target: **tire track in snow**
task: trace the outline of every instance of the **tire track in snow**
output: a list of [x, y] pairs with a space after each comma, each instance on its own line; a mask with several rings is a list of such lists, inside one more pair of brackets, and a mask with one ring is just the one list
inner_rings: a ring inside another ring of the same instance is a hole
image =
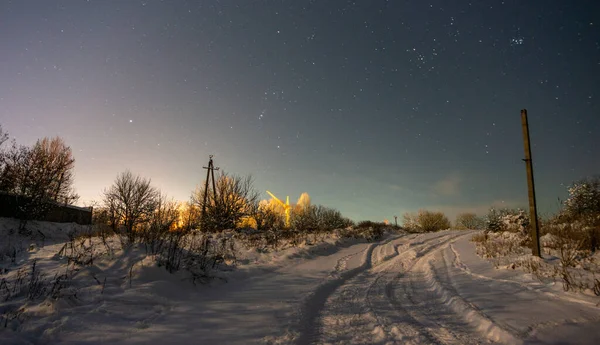
[[[379, 299], [385, 298], [385, 302], [389, 305], [391, 311], [387, 311], [389, 318], [393, 321], [394, 317], [401, 321], [391, 328], [389, 332], [389, 337], [396, 343], [410, 343], [445, 344], [449, 343], [464, 344], [464, 337], [457, 336], [449, 327], [437, 327], [426, 318], [422, 317], [416, 312], [417, 305], [412, 301], [410, 309], [400, 303], [395, 292], [396, 286], [402, 277], [407, 277], [415, 265], [431, 255], [436, 250], [445, 245], [450, 241], [463, 234], [445, 233], [443, 235], [435, 238], [430, 243], [426, 243], [417, 247], [407, 251], [406, 255], [398, 258], [398, 270], [386, 272], [382, 277], [386, 278], [379, 285], [379, 290], [375, 293], [371, 293], [368, 302], [372, 304]], [[406, 297], [411, 297], [407, 293]], [[384, 301], [379, 301], [382, 305]]]
[[308, 299], [303, 303], [300, 320], [301, 333], [294, 342], [298, 345], [311, 344], [315, 336], [316, 326], [316, 320], [328, 297], [334, 291], [346, 281], [371, 266], [372, 254], [376, 244], [370, 244], [366, 251], [364, 251], [362, 263], [359, 267], [339, 273], [339, 279], [330, 280], [318, 286]]
[[366, 251], [364, 250], [368, 250], [368, 246], [366, 249], [362, 249], [356, 252], [347, 255], [337, 260], [336, 264], [332, 272], [330, 272], [329, 276], [338, 276], [344, 272], [346, 270], [348, 261], [355, 256], [360, 253], [362, 253]]
[[[442, 254], [447, 247], [448, 243], [423, 256], [406, 272], [398, 277], [396, 283], [405, 280], [405, 284], [395, 284], [391, 286], [392, 291], [397, 285], [401, 285], [408, 303], [403, 303], [397, 300], [397, 294], [394, 290], [390, 293], [397, 306], [408, 311], [414, 319], [424, 326], [425, 330], [442, 343], [451, 344], [480, 344], [484, 342], [505, 342], [516, 344], [522, 342], [510, 332], [499, 326], [481, 312], [477, 308], [460, 297], [452, 285], [441, 280], [439, 273], [433, 265], [436, 255]], [[447, 272], [444, 258], [442, 258], [443, 272]]]
[[[394, 254], [382, 255], [387, 260], [378, 265], [372, 265], [337, 287], [327, 298], [322, 310], [318, 311], [320, 318], [307, 333], [299, 344], [306, 344], [310, 341], [328, 343], [386, 343], [390, 340], [405, 343], [436, 343], [435, 338], [423, 335], [420, 331], [417, 323], [409, 318], [408, 323], [406, 315], [399, 315], [398, 311], [390, 302], [389, 297], [386, 293], [387, 284], [396, 274], [395, 268], [401, 269], [398, 264], [403, 265], [402, 259], [409, 262], [438, 246], [454, 238], [451, 234], [445, 232], [438, 235], [420, 240], [424, 235], [418, 235], [411, 238], [407, 236], [400, 238], [407, 241], [402, 244], [393, 245]], [[325, 335], [320, 333], [317, 329], [323, 327]], [[390, 253], [384, 249], [377, 252]], [[387, 242], [379, 245], [384, 246], [390, 244]], [[373, 255], [382, 258], [379, 254]], [[322, 339], [324, 335], [328, 339]]]
[[[303, 304], [300, 319], [300, 334], [296, 339], [295, 344], [311, 344], [318, 337], [319, 329], [318, 318], [327, 300], [335, 290], [360, 273], [380, 263], [383, 258], [378, 254], [374, 254], [374, 250], [379, 247], [388, 245], [389, 243], [405, 237], [406, 236], [395, 236], [382, 241], [384, 242], [370, 244], [364, 252], [361, 265], [353, 269], [345, 271], [339, 272], [338, 279], [330, 280], [318, 286]], [[374, 263], [374, 257], [378, 261]], [[337, 271], [338, 265], [335, 266]], [[396, 251], [396, 246], [393, 250]]]

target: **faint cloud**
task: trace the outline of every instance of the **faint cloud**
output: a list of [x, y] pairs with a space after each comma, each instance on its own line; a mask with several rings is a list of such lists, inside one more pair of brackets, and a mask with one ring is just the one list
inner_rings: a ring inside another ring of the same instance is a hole
[[433, 193], [439, 196], [450, 196], [455, 197], [460, 195], [460, 189], [462, 178], [460, 174], [456, 173], [452, 173], [441, 180], [437, 181], [432, 188]]
[[389, 186], [388, 184], [389, 189], [395, 191], [400, 191], [404, 189], [404, 188], [398, 185], [394, 184], [390, 184]]

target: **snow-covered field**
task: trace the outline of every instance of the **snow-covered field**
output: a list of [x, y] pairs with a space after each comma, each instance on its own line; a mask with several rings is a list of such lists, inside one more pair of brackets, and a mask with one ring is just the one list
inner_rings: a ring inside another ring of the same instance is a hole
[[[0, 328], [0, 344], [348, 344], [476, 344], [483, 343], [528, 344], [600, 344], [600, 311], [597, 298], [563, 292], [559, 284], [543, 284], [530, 275], [518, 270], [495, 269], [493, 264], [477, 256], [471, 238], [473, 231], [443, 231], [429, 234], [388, 234], [376, 243], [331, 238], [320, 244], [265, 253], [249, 249], [239, 251], [237, 268], [218, 274], [221, 278], [204, 285], [193, 286], [182, 273], [168, 274], [139, 248], [120, 253], [96, 257], [92, 265], [71, 267], [74, 296], [69, 295], [67, 287], [59, 300], [27, 301], [23, 295], [9, 301], [0, 301], [0, 314], [23, 307], [23, 311], [10, 320], [3, 319]], [[33, 259], [48, 279], [68, 269], [67, 259], [57, 255], [68, 239], [60, 233], [72, 225], [37, 224], [46, 236], [44, 246], [24, 242], [15, 235], [3, 237], [0, 247], [6, 254], [18, 245], [25, 250], [17, 253], [13, 264], [9, 255], [2, 259], [0, 280], [13, 281], [21, 268], [30, 267]], [[0, 219], [0, 230], [3, 234], [13, 225], [12, 220]]]

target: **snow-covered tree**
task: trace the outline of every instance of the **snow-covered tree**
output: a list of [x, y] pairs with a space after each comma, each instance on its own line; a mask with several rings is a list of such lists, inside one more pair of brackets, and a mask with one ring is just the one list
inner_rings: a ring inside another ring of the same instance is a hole
[[582, 217], [588, 220], [593, 220], [600, 217], [600, 177], [595, 177], [574, 183], [568, 190], [569, 196], [565, 203], [565, 211], [570, 215], [578, 218]]

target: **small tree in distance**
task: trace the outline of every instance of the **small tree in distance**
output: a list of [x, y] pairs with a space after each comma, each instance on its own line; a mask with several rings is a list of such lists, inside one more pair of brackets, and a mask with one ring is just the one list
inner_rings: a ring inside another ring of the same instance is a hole
[[475, 214], [467, 212], [465, 213], [461, 213], [456, 216], [455, 225], [456, 229], [479, 229], [483, 228], [484, 224], [483, 220]]
[[136, 240], [136, 233], [137, 227], [141, 224], [149, 221], [157, 207], [159, 194], [158, 190], [151, 186], [151, 180], [143, 178], [138, 175], [134, 176], [130, 171], [125, 171], [117, 176], [113, 185], [104, 191], [104, 195], [103, 199], [105, 206], [109, 211], [110, 219], [114, 231], [123, 230], [130, 244]]
[[417, 232], [429, 232], [443, 230], [450, 228], [450, 222], [446, 216], [441, 212], [434, 212], [426, 210], [419, 210], [417, 214], [410, 213], [406, 213], [403, 215], [404, 223], [404, 227], [409, 230]]
[[245, 177], [234, 175], [229, 175], [222, 170], [215, 184], [216, 191], [211, 190], [205, 194], [204, 186], [197, 188], [192, 194], [192, 204], [200, 210], [205, 209], [205, 214], [199, 214], [199, 218], [198, 222], [202, 230], [211, 231], [217, 231], [236, 228], [236, 225], [245, 217], [252, 216], [258, 204], [259, 196], [253, 186], [253, 179], [249, 176]]

